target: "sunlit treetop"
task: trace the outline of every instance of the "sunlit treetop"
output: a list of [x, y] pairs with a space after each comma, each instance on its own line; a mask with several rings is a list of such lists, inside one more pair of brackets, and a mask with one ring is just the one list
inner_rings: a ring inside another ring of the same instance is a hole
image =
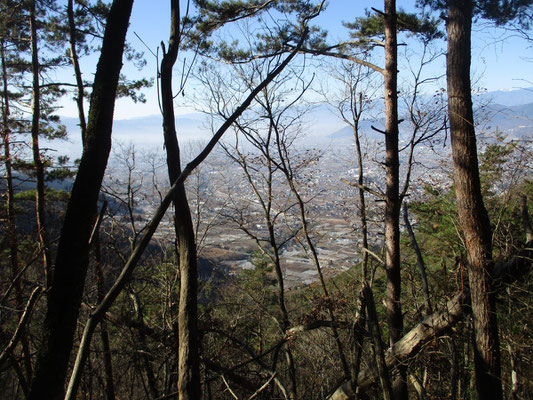
[[[397, 30], [411, 35], [416, 35], [426, 42], [435, 39], [444, 37], [443, 33], [439, 28], [440, 21], [436, 18], [425, 15], [418, 15], [415, 13], [409, 13], [400, 9], [397, 13]], [[378, 39], [383, 40], [385, 36], [385, 32], [384, 15], [379, 12], [366, 10], [366, 16], [358, 18], [352, 23], [345, 22], [344, 25], [351, 30], [350, 36], [359, 41], [359, 45], [363, 47], [372, 47], [376, 45], [376, 41], [369, 41], [369, 39]]]
[[[192, 48], [206, 54], [228, 61], [244, 61], [250, 58], [255, 54], [277, 54], [291, 49], [287, 44], [295, 45], [299, 41], [307, 27], [306, 22], [319, 13], [323, 8], [323, 2], [298, 0], [269, 1], [247, 0], [218, 1], [206, 0], [194, 0], [198, 13], [195, 17], [185, 18], [183, 24], [185, 32], [183, 45], [187, 48]], [[218, 29], [231, 23], [252, 18], [254, 18], [258, 28], [247, 38], [242, 41], [247, 43], [243, 47], [237, 38], [229, 42], [222, 40], [215, 42], [211, 39], [212, 34]], [[324, 35], [318, 27], [311, 27], [309, 41], [319, 42]], [[263, 21], [269, 18], [275, 20], [275, 24], [271, 24], [266, 30]]]
[[472, 11], [474, 16], [493, 21], [498, 25], [503, 25], [513, 21], [519, 23], [521, 27], [528, 29], [531, 27], [531, 23], [533, 19], [533, 0], [478, 0], [469, 2], [465, 1], [451, 0], [417, 0], [417, 6], [428, 6], [436, 10], [444, 11], [454, 3], [466, 6], [470, 4], [472, 7]]

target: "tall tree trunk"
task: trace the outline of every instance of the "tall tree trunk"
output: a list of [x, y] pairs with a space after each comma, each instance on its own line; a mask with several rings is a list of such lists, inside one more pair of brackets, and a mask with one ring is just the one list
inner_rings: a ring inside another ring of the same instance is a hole
[[[187, 400], [201, 399], [201, 390], [199, 364], [199, 345], [197, 325], [197, 259], [195, 237], [191, 215], [183, 182], [179, 183], [173, 199], [175, 211], [174, 217], [175, 229], [178, 243], [180, 278], [180, 293], [178, 313], [178, 399]], [[180, 9], [178, 0], [171, 0], [171, 29], [168, 50], [164, 55], [161, 65], [161, 90], [163, 114], [163, 122], [165, 146], [167, 154], [167, 166], [170, 181], [172, 185], [181, 173], [180, 153], [175, 124], [172, 87], [172, 70], [177, 58], [180, 42]]]
[[[365, 190], [363, 189], [364, 181], [363, 161], [360, 141], [359, 136], [359, 128], [356, 128], [355, 134], [358, 168], [359, 168], [358, 179], [359, 188], [358, 189], [360, 208], [360, 213], [361, 229], [363, 249], [369, 249], [368, 234], [368, 222], [366, 208]], [[367, 282], [368, 276], [368, 251], [363, 250], [363, 254], [362, 267], [361, 271], [363, 280]]]
[[[353, 120], [351, 123], [354, 135], [354, 139], [356, 146], [356, 151], [358, 170], [358, 190], [360, 206], [360, 216], [362, 241], [363, 249], [368, 249], [368, 226], [366, 208], [366, 204], [365, 191], [363, 187], [364, 183], [364, 170], [363, 153], [360, 138], [360, 129], [359, 124], [363, 109], [363, 94], [361, 91], [358, 97], [355, 91], [356, 86], [355, 84], [353, 90], [350, 90], [351, 105]], [[361, 268], [363, 282], [366, 281], [368, 277], [368, 252], [363, 250], [362, 270]]]
[[[397, 23], [396, 4], [395, 0], [385, 0], [385, 68], [384, 72], [385, 92], [385, 104], [386, 122], [385, 127], [386, 163], [385, 241], [386, 251], [385, 267], [387, 278], [386, 296], [385, 300], [391, 346], [402, 337], [403, 325], [403, 318], [400, 301], [401, 291], [399, 219], [400, 215], [399, 180], [398, 130], [397, 61]], [[406, 371], [404, 367], [400, 367], [398, 376], [393, 378], [393, 388], [396, 400], [407, 399]]]
[[133, 0], [114, 0], [109, 13], [100, 56], [94, 80], [87, 132], [86, 143], [67, 209], [59, 243], [51, 287], [49, 293], [41, 343], [38, 351], [36, 369], [30, 392], [30, 399], [55, 399], [63, 397], [66, 374], [80, 307], [88, 264], [89, 239], [95, 216], [98, 197], [111, 146], [111, 133], [115, 100], [125, 41]]
[[474, 2], [470, 0], [450, 0], [446, 27], [448, 36], [447, 71], [448, 103], [454, 171], [454, 178], [459, 220], [464, 233], [466, 246], [474, 328], [474, 354], [477, 394], [479, 399], [502, 399], [499, 341], [494, 296], [492, 290], [492, 274], [493, 270], [490, 221], [482, 199], [478, 165], [477, 150], [472, 108], [470, 75], [471, 33], [472, 15]]
[[[10, 113], [8, 84], [7, 73], [7, 66], [5, 56], [5, 43], [2, 39], [0, 46], [1, 55], [3, 88], [2, 95], [3, 99], [2, 116], [2, 120], [3, 130], [2, 134], [4, 150], [6, 183], [6, 190], [7, 226], [9, 247], [10, 265], [12, 279], [16, 280], [14, 283], [16, 303], [16, 309], [22, 309], [23, 305], [23, 294], [19, 272], [18, 243], [16, 225], [16, 220], [12, 164], [11, 153], [11, 134], [9, 117]], [[23, 329], [21, 339], [24, 364], [26, 375], [26, 380], [31, 379], [32, 372], [31, 353], [26, 328]], [[28, 391], [26, 386], [25, 391]]]
[[32, 87], [33, 91], [32, 100], [32, 123], [31, 128], [33, 159], [36, 177], [36, 211], [37, 228], [43, 260], [43, 264], [46, 287], [50, 286], [50, 280], [51, 256], [48, 242], [45, 209], [45, 194], [44, 171], [44, 165], [40, 153], [39, 140], [40, 126], [39, 128], [41, 110], [40, 107], [40, 81], [39, 77], [40, 69], [40, 65], [38, 55], [38, 41], [36, 21], [36, 2], [35, 0], [30, 3], [30, 22], [31, 38], [32, 72], [33, 80]]
[[[268, 180], [268, 195], [267, 206], [265, 209], [265, 217], [269, 236], [269, 240], [273, 253], [273, 262], [278, 285], [278, 304], [281, 314], [281, 329], [284, 335], [290, 327], [289, 315], [285, 303], [285, 298], [284, 279], [281, 266], [280, 253], [280, 248], [277, 242], [271, 214], [273, 196], [272, 195], [272, 172], [271, 159], [266, 159], [269, 167]], [[297, 399], [297, 387], [296, 370], [293, 356], [290, 347], [286, 345], [285, 352], [291, 385], [290, 390], [290, 395], [292, 399]], [[269, 152], [268, 147], [265, 151]], [[247, 172], [247, 176], [251, 178]]]

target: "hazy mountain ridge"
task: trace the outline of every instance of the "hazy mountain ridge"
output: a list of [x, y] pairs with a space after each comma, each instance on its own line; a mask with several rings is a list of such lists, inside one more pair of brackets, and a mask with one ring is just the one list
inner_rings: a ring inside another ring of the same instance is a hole
[[[486, 132], [494, 132], [497, 130], [507, 135], [513, 139], [520, 139], [530, 135], [533, 130], [533, 92], [525, 91], [531, 95], [521, 94], [514, 100], [510, 94], [502, 95], [495, 96], [501, 100], [509, 99], [510, 103], [516, 103], [519, 99], [530, 100], [530, 102], [525, 104], [512, 105], [489, 102], [491, 100], [492, 92], [482, 95], [485, 99], [481, 101], [477, 98], [477, 103], [481, 104], [475, 111], [475, 121], [479, 130]], [[364, 120], [360, 121], [360, 128], [362, 133], [373, 138], [378, 138], [383, 135], [371, 128], [374, 126], [379, 129], [384, 125], [385, 119]], [[350, 126], [346, 126], [328, 135], [332, 139], [337, 139], [353, 137], [353, 130]], [[400, 124], [400, 136], [407, 131], [405, 123], [402, 128]]]
[[[525, 88], [517, 90], [489, 92], [474, 95], [474, 103], [478, 105], [478, 110], [475, 118], [481, 129], [488, 131], [498, 129], [514, 138], [520, 138], [530, 134], [533, 127], [533, 88]], [[132, 142], [139, 148], [163, 148], [162, 119], [160, 115], [146, 116], [115, 120], [113, 128], [113, 141], [127, 143]], [[307, 121], [306, 136], [321, 140], [335, 140], [353, 137], [352, 129], [339, 119], [326, 104], [321, 104], [311, 110], [309, 114], [305, 119]], [[197, 140], [205, 141], [211, 138], [211, 133], [207, 126], [206, 115], [198, 112], [176, 116], [176, 124], [179, 136], [181, 142]], [[81, 153], [81, 140], [77, 118], [63, 117], [61, 122], [66, 125], [70, 140], [61, 145], [62, 152], [69, 154], [73, 158], [79, 157]], [[378, 138], [382, 135], [372, 129], [371, 124], [380, 129], [384, 126], [384, 118], [380, 119], [365, 119], [361, 121], [361, 130], [370, 138]]]

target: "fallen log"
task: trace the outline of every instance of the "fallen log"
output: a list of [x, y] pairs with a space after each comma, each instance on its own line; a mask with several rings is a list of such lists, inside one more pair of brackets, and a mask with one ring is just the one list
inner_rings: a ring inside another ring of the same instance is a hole
[[[469, 291], [467, 287], [461, 292], [457, 294], [447, 302], [443, 309], [431, 314], [407, 333], [387, 351], [385, 356], [387, 368], [393, 368], [400, 363], [414, 356], [428, 343], [445, 333], [462, 320], [468, 308], [469, 298]], [[495, 286], [501, 290], [505, 285], [521, 277], [530, 270], [533, 259], [533, 241], [529, 241], [521, 251], [507, 262], [495, 268], [495, 279], [499, 284]], [[326, 399], [331, 400], [349, 400], [355, 397], [353, 380], [346, 380]], [[364, 388], [376, 382], [376, 371], [367, 369], [360, 372], [358, 376], [357, 387]]]

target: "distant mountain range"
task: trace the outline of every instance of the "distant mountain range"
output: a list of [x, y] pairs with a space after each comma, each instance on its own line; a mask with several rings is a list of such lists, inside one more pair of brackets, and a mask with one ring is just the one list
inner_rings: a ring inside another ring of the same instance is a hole
[[494, 131], [498, 130], [506, 134], [510, 137], [516, 139], [531, 137], [533, 134], [533, 102], [530, 103], [512, 106], [497, 104], [486, 106], [486, 118], [483, 122], [482, 117], [478, 118], [481, 120], [481, 128], [485, 131]]
[[508, 106], [516, 106], [526, 104], [533, 103], [533, 87], [528, 87], [530, 88], [525, 88], [509, 90], [503, 90], [479, 93], [474, 95], [474, 98], [479, 98], [486, 102]]
[[[533, 135], [533, 88], [513, 91], [501, 91], [485, 93], [474, 97], [475, 116], [474, 116], [477, 129], [486, 132], [493, 132], [497, 130], [506, 134], [509, 138], [518, 139], [527, 137]], [[360, 122], [360, 129], [367, 137], [374, 138], [378, 138], [382, 135], [371, 128], [372, 125], [378, 128], [383, 128], [385, 120], [382, 118], [370, 121], [364, 120]], [[328, 138], [335, 139], [353, 137], [353, 129], [349, 126], [345, 126], [330, 134]], [[528, 103], [521, 103], [521, 101], [528, 101]]]
[[[475, 120], [482, 132], [494, 132], [497, 130], [505, 134], [510, 138], [515, 139], [520, 139], [533, 135], [533, 103], [514, 106], [505, 106], [497, 104], [486, 106], [476, 111]], [[384, 119], [371, 121], [365, 120], [360, 122], [360, 128], [362, 133], [371, 138], [380, 138], [381, 134], [373, 130], [370, 126], [383, 127], [384, 123]], [[332, 139], [353, 138], [353, 131], [350, 126], [346, 126], [328, 135]]]
[[[163, 138], [162, 117], [159, 115], [146, 116], [127, 119], [115, 120], [113, 126], [113, 142], [130, 143], [134, 143], [137, 148], [163, 148]], [[179, 134], [182, 141], [198, 140], [204, 140], [209, 139], [210, 135], [204, 125], [204, 114], [199, 113], [195, 113], [176, 117], [176, 123]], [[62, 117], [61, 121], [66, 126], [69, 137], [68, 141], [62, 144], [60, 149], [63, 154], [68, 154], [72, 159], [80, 157], [81, 153], [81, 136], [78, 119], [70, 117]], [[51, 148], [57, 147], [57, 142], [49, 144]]]
[[[477, 106], [476, 121], [482, 129], [488, 131], [498, 129], [512, 137], [520, 138], [530, 134], [533, 130], [533, 87], [518, 90], [488, 92], [474, 95], [474, 102]], [[113, 128], [113, 140], [125, 143], [133, 142], [137, 148], [163, 148], [162, 118], [159, 114], [127, 119], [115, 120]], [[314, 141], [333, 141], [354, 136], [351, 128], [341, 121], [326, 104], [321, 104], [312, 109], [306, 119], [306, 135]], [[199, 113], [191, 113], [175, 117], [180, 141], [182, 142], [198, 140], [203, 141], [209, 140], [211, 133], [208, 128], [205, 114]], [[81, 156], [81, 142], [77, 118], [62, 117], [62, 121], [66, 126], [69, 133], [69, 140], [60, 146], [61, 154], [69, 154], [73, 159]], [[361, 125], [363, 132], [370, 137], [377, 138], [381, 135], [371, 129], [371, 125], [383, 129], [384, 119], [362, 120]], [[49, 145], [53, 148], [58, 148], [57, 142]], [[376, 108], [382, 107], [380, 100], [376, 104]]]

